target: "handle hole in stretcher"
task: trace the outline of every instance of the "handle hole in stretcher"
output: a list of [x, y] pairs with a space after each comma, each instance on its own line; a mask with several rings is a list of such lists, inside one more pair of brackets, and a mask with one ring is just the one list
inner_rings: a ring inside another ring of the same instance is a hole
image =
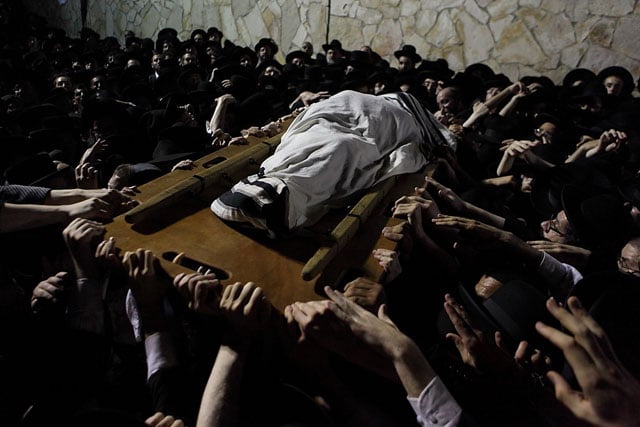
[[203, 166], [205, 168], [209, 168], [220, 163], [228, 159], [226, 157], [218, 156], [220, 157], [216, 157], [204, 163]]
[[230, 274], [220, 268], [216, 267], [204, 262], [188, 257], [183, 253], [179, 253], [172, 251], [162, 253], [162, 258], [168, 261], [182, 266], [197, 272], [200, 267], [205, 272], [208, 270], [215, 274], [217, 279], [222, 280], [230, 279]]

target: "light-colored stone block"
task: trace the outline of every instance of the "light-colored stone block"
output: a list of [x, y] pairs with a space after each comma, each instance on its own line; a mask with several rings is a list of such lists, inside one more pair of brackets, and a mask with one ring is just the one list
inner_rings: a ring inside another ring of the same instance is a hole
[[143, 17], [140, 30], [142, 34], [151, 35], [155, 35], [159, 29], [160, 15], [159, 11], [155, 8], [151, 7]]
[[460, 36], [461, 40], [465, 40], [464, 47], [464, 58], [466, 64], [478, 62], [482, 62], [488, 59], [494, 44], [492, 34], [488, 27], [480, 23], [464, 11], [458, 14], [458, 18], [456, 22], [457, 31]]
[[449, 68], [455, 71], [462, 71], [466, 66], [464, 58], [464, 52], [462, 46], [452, 46], [444, 49], [443, 50], [440, 55], [437, 56], [436, 59], [441, 57], [447, 60], [449, 64]]
[[421, 7], [420, 2], [416, 1], [405, 1], [401, 3], [400, 8], [400, 16], [403, 17], [409, 17], [413, 16], [414, 18], [416, 14], [417, 14]]
[[[573, 2], [564, 1], [560, 0], [543, 0], [540, 7], [545, 10], [552, 13], [560, 13], [565, 11], [565, 8], [569, 7]], [[582, 1], [589, 1], [587, 0], [579, 0]]]
[[591, 14], [607, 16], [623, 16], [633, 11], [635, 6], [636, 0], [617, 0], [613, 1], [601, 0], [589, 0], [589, 9]]
[[545, 55], [530, 32], [521, 21], [517, 21], [503, 30], [501, 37], [497, 42], [495, 48], [495, 55], [498, 60], [505, 63], [518, 63], [528, 65], [532, 65], [541, 62], [545, 59]]
[[314, 38], [324, 42], [324, 36], [326, 28], [327, 18], [327, 10], [326, 6], [316, 3], [311, 3], [306, 17], [306, 20], [309, 26], [309, 32]]
[[376, 25], [365, 25], [362, 32], [363, 34], [363, 45], [365, 45], [372, 46], [374, 38], [375, 38], [377, 34], [377, 30], [378, 26]]
[[301, 26], [301, 20], [297, 9], [293, 8], [287, 8], [285, 7], [282, 11], [283, 14], [282, 19], [282, 35], [281, 40], [282, 48], [285, 52], [289, 51], [298, 30]]
[[439, 14], [439, 15], [435, 25], [427, 35], [427, 40], [429, 43], [439, 47], [451, 46], [459, 43], [460, 41], [452, 20], [449, 14], [445, 10]]
[[305, 27], [301, 24], [298, 28], [296, 33], [292, 41], [292, 46], [295, 46], [295, 50], [299, 50], [303, 43], [308, 40], [308, 34]]
[[590, 46], [584, 56], [579, 66], [592, 69], [597, 72], [609, 66], [616, 65], [626, 67], [633, 75], [637, 75], [640, 70], [640, 62], [628, 57], [619, 55], [611, 49], [606, 49], [599, 46]]
[[489, 26], [491, 30], [495, 41], [499, 40], [502, 36], [504, 29], [511, 25], [514, 20], [515, 19], [513, 15], [507, 15], [502, 18], [490, 21]]
[[254, 1], [250, 0], [234, 0], [231, 4], [233, 12], [234, 12], [234, 16], [246, 16], [250, 12], [254, 5]]
[[387, 5], [395, 7], [399, 6], [402, 2], [399, 0], [360, 0], [359, 3], [363, 6], [369, 8], [376, 8], [381, 6], [382, 5]]
[[416, 32], [420, 35], [425, 37], [433, 27], [438, 19], [438, 15], [437, 11], [429, 10], [423, 10], [418, 13], [416, 20]]
[[580, 22], [586, 20], [589, 16], [589, 10], [587, 1], [577, 1], [572, 4], [567, 8], [567, 12], [570, 19], [574, 22]]
[[559, 66], [560, 62], [560, 53], [556, 53], [548, 56], [547, 56], [546, 60], [541, 63], [541, 65], [543, 68], [545, 73], [555, 69]]
[[376, 35], [371, 42], [371, 48], [381, 55], [390, 58], [394, 51], [398, 49], [399, 46], [401, 46], [403, 37], [400, 25], [392, 20], [383, 20], [378, 27], [378, 30]]
[[444, 10], [454, 8], [458, 8], [464, 4], [464, 0], [448, 0], [444, 1], [438, 0], [422, 0], [421, 3], [423, 9]]
[[616, 21], [610, 18], [592, 17], [582, 23], [576, 24], [576, 33], [578, 41], [586, 41], [594, 45], [605, 47], [609, 47], [612, 42], [616, 25]]
[[565, 14], [551, 14], [538, 22], [533, 28], [533, 33], [543, 50], [548, 54], [554, 54], [559, 52], [563, 49], [575, 43], [576, 39], [572, 24]]
[[358, 48], [364, 44], [364, 40], [362, 35], [360, 22], [358, 20], [346, 17], [331, 17], [331, 30], [329, 39], [336, 39], [340, 40], [344, 49], [349, 50]]
[[522, 21], [526, 24], [527, 28], [532, 29], [536, 27], [540, 22], [544, 22], [547, 18], [548, 12], [541, 9], [527, 7], [519, 9], [515, 13], [516, 18]]
[[384, 18], [387, 19], [398, 19], [400, 16], [400, 8], [396, 7], [397, 6], [385, 5], [383, 3], [379, 9], [382, 13]]
[[475, 0], [467, 0], [464, 6], [464, 10], [472, 16], [478, 21], [483, 24], [487, 24], [489, 20], [489, 14], [480, 8]]
[[542, 0], [519, 0], [519, 6], [522, 7], [529, 7], [536, 8], [540, 7]]
[[335, 16], [341, 16], [345, 17], [349, 16], [349, 12], [354, 4], [354, 0], [332, 0], [331, 5], [331, 14]]
[[114, 21], [113, 12], [111, 8], [107, 8], [106, 10], [105, 17], [105, 35], [111, 36], [115, 34], [114, 29]]
[[491, 15], [492, 19], [499, 19], [504, 17], [513, 13], [517, 10], [518, 6], [517, 0], [501, 0], [491, 2], [487, 7], [487, 12]]
[[[182, 13], [183, 11], [181, 7], [174, 7], [170, 12], [167, 17], [166, 26], [172, 28], [176, 28], [179, 32], [182, 27]], [[190, 31], [182, 31], [183, 39], [186, 35], [187, 38], [190, 34]]]
[[[222, 6], [219, 8], [220, 20], [218, 28], [221, 30], [226, 38], [232, 41], [238, 39], [239, 34], [237, 29], [236, 20], [233, 14], [231, 6]], [[254, 8], [248, 15], [240, 19], [243, 20], [246, 27], [251, 29], [251, 34], [252, 38], [247, 39], [243, 38], [244, 43], [250, 43], [253, 41], [253, 37], [263, 37], [266, 32], [266, 28], [262, 20], [260, 12], [258, 8]]]
[[635, 59], [640, 60], [640, 16], [637, 15], [620, 18], [614, 35], [611, 47], [616, 51]]
[[565, 49], [561, 53], [561, 63], [569, 68], [576, 68], [581, 61], [588, 47], [588, 43], [578, 43]]
[[382, 21], [383, 17], [382, 12], [376, 9], [365, 8], [363, 7], [358, 7], [356, 13], [355, 18], [361, 21], [366, 25], [378, 24]]
[[416, 39], [423, 40], [423, 37], [419, 36], [416, 32], [415, 25], [415, 17], [400, 17], [399, 22], [402, 30], [403, 38], [405, 40], [409, 37]]

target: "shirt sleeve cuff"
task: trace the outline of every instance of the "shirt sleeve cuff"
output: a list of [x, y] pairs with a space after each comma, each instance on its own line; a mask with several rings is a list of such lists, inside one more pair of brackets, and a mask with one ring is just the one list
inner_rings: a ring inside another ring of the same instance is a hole
[[564, 284], [567, 289], [567, 293], [578, 282], [583, 278], [582, 274], [574, 267], [568, 264], [561, 262], [552, 256], [545, 252], [543, 252], [543, 258], [537, 270], [538, 274], [546, 279], [550, 284], [555, 285]]
[[421, 393], [418, 398], [408, 397], [408, 400], [417, 416], [417, 420], [421, 426], [438, 427], [443, 426], [450, 427], [457, 426], [461, 416], [462, 410], [439, 377], [435, 376], [432, 380]]
[[147, 380], [155, 373], [161, 369], [177, 365], [177, 359], [170, 334], [163, 332], [156, 332], [146, 337], [144, 342], [146, 354], [147, 366]]

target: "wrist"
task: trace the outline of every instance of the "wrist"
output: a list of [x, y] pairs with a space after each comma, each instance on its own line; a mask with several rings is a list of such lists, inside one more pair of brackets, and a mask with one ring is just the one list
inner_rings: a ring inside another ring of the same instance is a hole
[[397, 339], [391, 340], [387, 340], [386, 343], [385, 350], [393, 363], [398, 363], [412, 358], [416, 351], [420, 352], [416, 344], [407, 336], [399, 332]]

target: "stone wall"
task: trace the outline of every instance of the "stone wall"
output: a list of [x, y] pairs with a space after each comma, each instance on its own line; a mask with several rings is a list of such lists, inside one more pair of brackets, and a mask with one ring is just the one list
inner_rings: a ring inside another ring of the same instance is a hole
[[[523, 75], [544, 74], [559, 82], [567, 71], [576, 67], [586, 67], [596, 71], [612, 64], [625, 66], [638, 78], [640, 70], [640, 0], [332, 0], [329, 14], [326, 0], [134, 0], [89, 0], [87, 25], [102, 34], [122, 38], [125, 30], [131, 29], [140, 37], [154, 37], [160, 28], [175, 27], [185, 39], [193, 29], [215, 26], [222, 30], [226, 38], [238, 44], [253, 46], [260, 37], [273, 37], [284, 52], [296, 49], [306, 40], [312, 41], [317, 51], [325, 41], [327, 18], [330, 22], [329, 39], [339, 38], [346, 49], [355, 49], [367, 44], [394, 64], [393, 52], [406, 43], [415, 45], [422, 56], [431, 59], [445, 57], [453, 70], [459, 70], [474, 62], [483, 62], [514, 79]], [[66, 29], [69, 34], [77, 34], [80, 28], [80, 0], [41, 0], [24, 2], [30, 7], [53, 23]]]

